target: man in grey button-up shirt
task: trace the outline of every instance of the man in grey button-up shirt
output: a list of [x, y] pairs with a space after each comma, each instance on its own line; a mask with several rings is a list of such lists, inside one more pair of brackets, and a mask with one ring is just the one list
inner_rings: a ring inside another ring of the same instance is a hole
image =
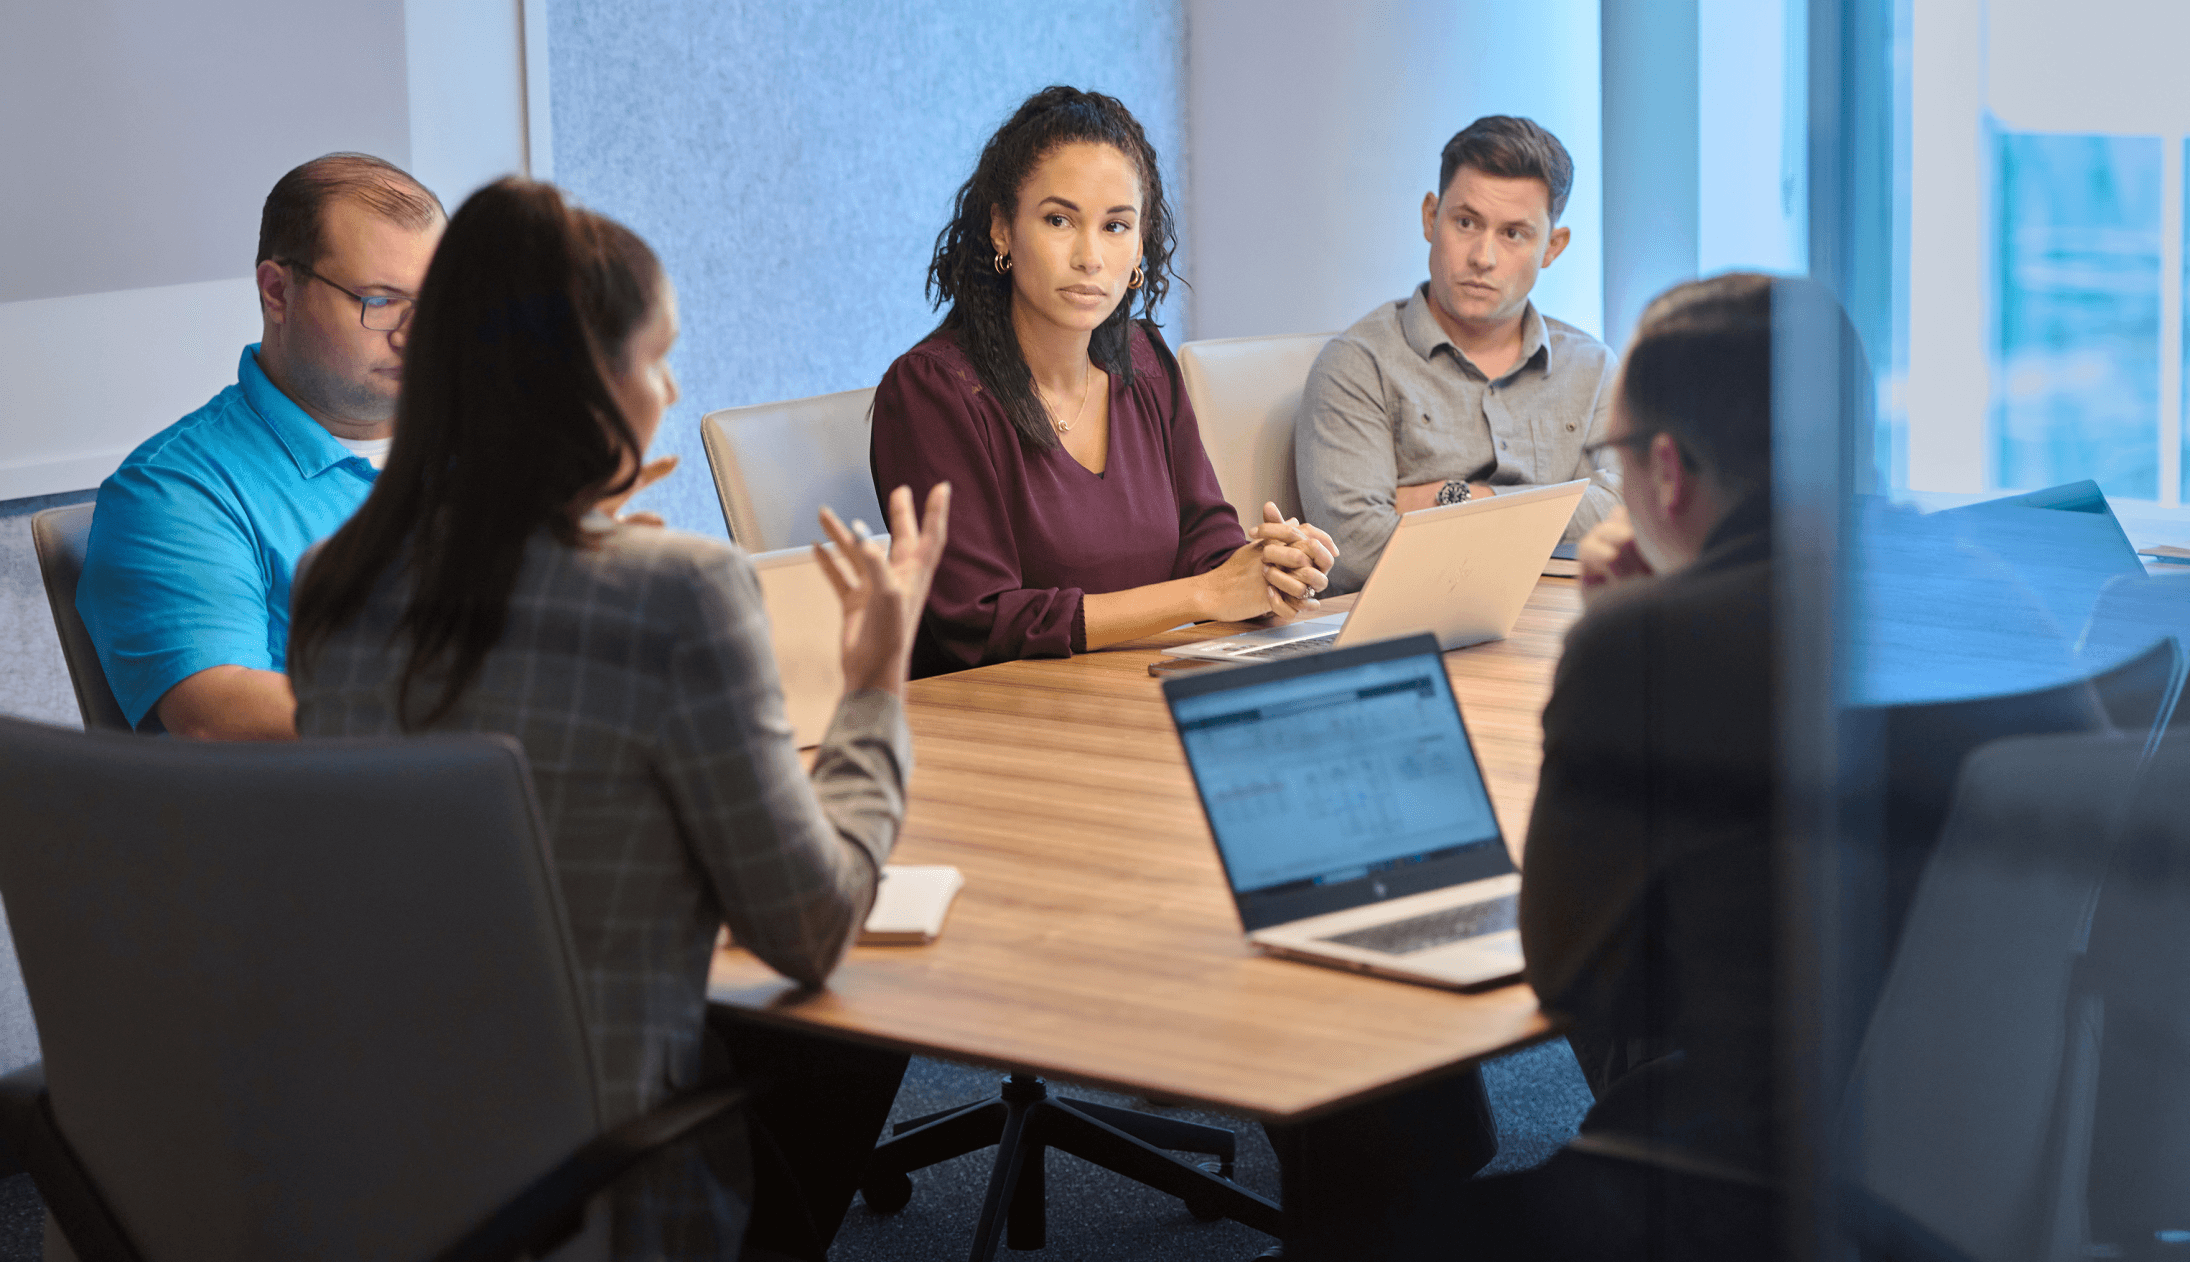
[[1456, 135], [1442, 153], [1439, 192], [1426, 195], [1422, 213], [1431, 277], [1410, 296], [1378, 308], [1328, 344], [1311, 371], [1296, 422], [1296, 463], [1305, 517], [1328, 529], [1340, 548], [1329, 591], [1356, 591], [1371, 573], [1402, 512], [1582, 477], [1593, 479], [1565, 534], [1571, 542], [1619, 506], [1618, 480], [1608, 453], [1592, 462], [1582, 447], [1604, 435], [1616, 357], [1595, 337], [1538, 312], [1528, 298], [1538, 272], [1564, 251], [1570, 230], [1556, 225], [1572, 183], [1572, 162], [1557, 139], [1529, 120], [1489, 115]]

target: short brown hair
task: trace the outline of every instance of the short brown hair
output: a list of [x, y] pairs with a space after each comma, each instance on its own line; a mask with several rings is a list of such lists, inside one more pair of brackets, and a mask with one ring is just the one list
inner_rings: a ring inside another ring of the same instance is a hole
[[354, 200], [378, 216], [416, 232], [447, 216], [437, 197], [401, 168], [375, 156], [354, 152], [333, 152], [308, 161], [284, 174], [269, 193], [262, 210], [256, 263], [271, 259], [315, 267], [325, 252], [324, 208], [338, 200]]
[[1621, 367], [1617, 391], [1627, 415], [1629, 437], [1640, 440], [1661, 432], [1671, 435], [1686, 464], [1709, 474], [1728, 489], [1743, 492], [1769, 487], [1771, 476], [1774, 278], [1760, 273], [1732, 272], [1675, 286], [1655, 298], [1643, 312]]
[[1465, 166], [1499, 178], [1533, 178], [1543, 182], [1548, 192], [1550, 221], [1556, 225], [1562, 214], [1572, 187], [1573, 163], [1568, 151], [1556, 137], [1529, 119], [1511, 116], [1493, 115], [1479, 118], [1449, 140], [1442, 152], [1437, 196], [1442, 199], [1458, 169]]

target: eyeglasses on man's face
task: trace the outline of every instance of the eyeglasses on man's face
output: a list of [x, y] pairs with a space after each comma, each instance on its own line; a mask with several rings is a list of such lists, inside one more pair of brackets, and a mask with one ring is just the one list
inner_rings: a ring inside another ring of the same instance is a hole
[[359, 294], [321, 275], [308, 266], [293, 260], [276, 260], [303, 274], [345, 294], [360, 303], [360, 322], [368, 331], [391, 332], [402, 329], [407, 322], [414, 306], [414, 299], [399, 296]]
[[1631, 448], [1639, 451], [1647, 446], [1656, 435], [1652, 433], [1630, 433], [1625, 435], [1611, 437], [1584, 444], [1581, 451], [1584, 456], [1593, 460], [1600, 452], [1618, 448]]

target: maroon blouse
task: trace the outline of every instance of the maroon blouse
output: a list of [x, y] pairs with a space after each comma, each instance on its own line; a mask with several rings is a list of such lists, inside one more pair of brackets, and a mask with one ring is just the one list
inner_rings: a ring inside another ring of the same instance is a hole
[[1144, 331], [1132, 334], [1133, 384], [1110, 377], [1108, 461], [1104, 475], [1093, 474], [1060, 447], [1030, 452], [951, 335], [937, 335], [901, 356], [887, 371], [875, 395], [870, 464], [879, 499], [908, 484], [918, 505], [938, 480], [954, 485], [948, 540], [911, 658], [915, 678], [1025, 657], [1061, 657], [1086, 650], [1083, 593], [1109, 593], [1210, 571], [1246, 541], [1244, 531], [1220, 489], [1182, 389], [1174, 416], [1171, 379]]

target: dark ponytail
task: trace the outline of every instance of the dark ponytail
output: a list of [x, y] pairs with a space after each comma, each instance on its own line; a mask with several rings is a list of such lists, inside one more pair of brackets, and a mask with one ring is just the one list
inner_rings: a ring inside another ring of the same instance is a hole
[[[647, 319], [663, 285], [657, 260], [642, 240], [612, 220], [568, 205], [554, 186], [510, 177], [478, 191], [453, 216], [431, 264], [413, 315], [394, 441], [387, 466], [360, 512], [324, 544], [295, 591], [290, 666], [307, 674], [331, 633], [360, 615], [377, 583], [392, 568], [403, 572], [411, 592], [396, 631], [409, 648], [397, 691], [397, 719], [406, 729], [430, 726], [452, 710], [499, 639], [528, 542], [543, 528], [566, 547], [580, 545], [579, 519], [595, 502], [632, 484], [642, 451], [611, 390], [631, 334]], [[430, 684], [434, 701], [415, 722], [410, 715], [414, 691]]]

